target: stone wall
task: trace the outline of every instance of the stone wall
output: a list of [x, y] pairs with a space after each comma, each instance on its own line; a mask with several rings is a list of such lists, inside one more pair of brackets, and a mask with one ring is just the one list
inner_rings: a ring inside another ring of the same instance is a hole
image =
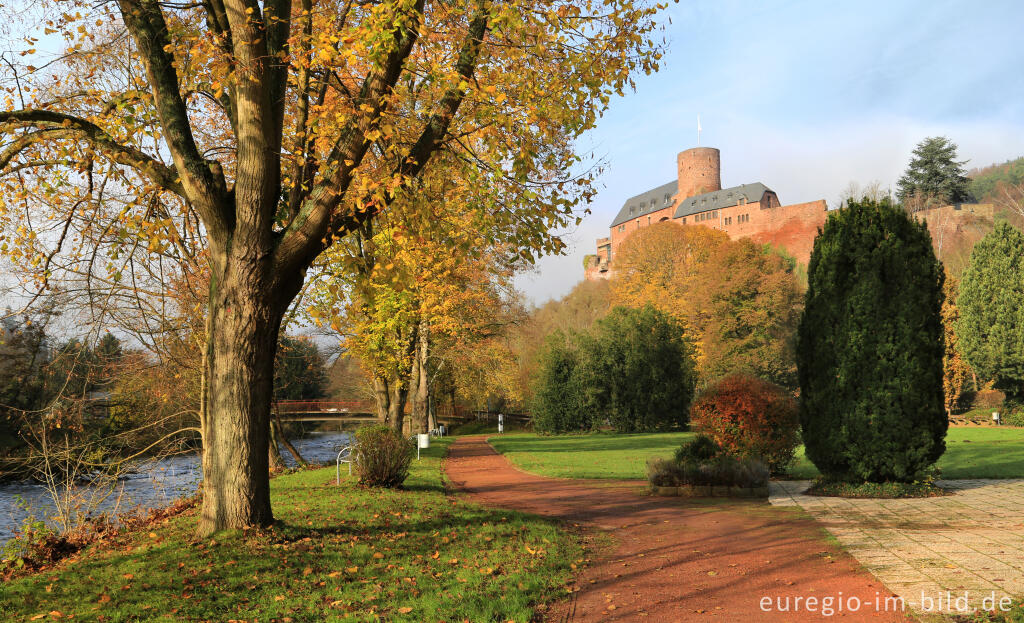
[[827, 205], [824, 199], [810, 202], [789, 205], [763, 211], [764, 217], [757, 223], [757, 227], [746, 235], [756, 242], [773, 244], [784, 249], [800, 263], [804, 265], [808, 263], [818, 229], [823, 226], [828, 217]]

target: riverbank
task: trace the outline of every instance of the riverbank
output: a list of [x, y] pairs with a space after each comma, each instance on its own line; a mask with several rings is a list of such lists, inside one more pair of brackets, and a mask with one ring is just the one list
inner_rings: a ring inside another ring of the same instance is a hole
[[[194, 495], [201, 477], [200, 457], [198, 452], [140, 460], [131, 472], [124, 475], [110, 491], [97, 490], [84, 483], [71, 492], [63, 491], [60, 495], [68, 494], [84, 507], [92, 508], [96, 513], [116, 514], [162, 508], [179, 498]], [[52, 494], [43, 484], [23, 481], [0, 484], [0, 540], [0, 547], [20, 529], [28, 517], [47, 518], [55, 514]], [[338, 450], [349, 442], [350, 433], [338, 431], [313, 431], [300, 438], [292, 438], [292, 442], [306, 460], [315, 463], [333, 463]], [[294, 467], [296, 463], [292, 456], [282, 447], [281, 452], [286, 467]]]
[[404, 491], [365, 490], [344, 476], [340, 487], [334, 485], [334, 468], [304, 470], [272, 479], [271, 490], [277, 524], [270, 529], [239, 531], [200, 541], [193, 540], [195, 509], [143, 531], [123, 535], [100, 547], [90, 547], [51, 570], [12, 581], [5, 586], [0, 601], [0, 619], [24, 620], [54, 612], [94, 620], [101, 614], [110, 622], [167, 617], [177, 620], [214, 620], [243, 619], [311, 621], [350, 617], [358, 621], [380, 618], [393, 621], [452, 620], [530, 621], [537, 605], [563, 594], [573, 566], [581, 562], [583, 553], [575, 538], [552, 521], [515, 512], [489, 509], [446, 494], [441, 466], [450, 439], [435, 439], [420, 461], [415, 461]]

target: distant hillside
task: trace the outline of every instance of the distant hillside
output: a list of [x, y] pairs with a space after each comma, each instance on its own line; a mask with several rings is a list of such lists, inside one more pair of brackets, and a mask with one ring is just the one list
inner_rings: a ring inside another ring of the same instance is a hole
[[959, 210], [954, 206], [945, 206], [917, 212], [914, 216], [927, 222], [937, 257], [943, 262], [950, 274], [958, 277], [966, 265], [975, 244], [992, 230], [996, 221], [995, 208], [992, 204], [965, 204]]
[[971, 179], [970, 192], [975, 201], [979, 203], [990, 203], [997, 204], [999, 199], [998, 188], [1000, 184], [1024, 184], [1024, 156], [1001, 164], [995, 164], [970, 171], [969, 175]]

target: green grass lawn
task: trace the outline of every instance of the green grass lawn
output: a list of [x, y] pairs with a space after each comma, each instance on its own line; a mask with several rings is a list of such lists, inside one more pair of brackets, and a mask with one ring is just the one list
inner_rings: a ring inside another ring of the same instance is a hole
[[450, 440], [436, 440], [413, 467], [406, 491], [364, 490], [349, 482], [334, 487], [334, 468], [301, 471], [272, 480], [272, 495], [277, 525], [268, 530], [228, 533], [197, 542], [191, 538], [196, 519], [193, 512], [120, 539], [113, 545], [96, 547], [52, 570], [11, 581], [0, 588], [0, 621], [22, 621], [53, 612], [86, 620], [123, 621], [151, 620], [368, 621], [489, 621], [531, 621], [537, 603], [562, 594], [572, 566], [584, 555], [576, 540], [548, 520], [512, 512], [491, 510], [445, 495], [440, 464]]
[[[652, 457], [672, 457], [673, 450], [693, 433], [670, 433], [621, 435], [606, 433], [576, 436], [542, 436], [534, 434], [514, 434], [490, 437], [490, 443], [519, 467], [527, 471], [551, 477], [637, 479], [645, 478], [645, 463]], [[938, 462], [943, 478], [953, 479], [976, 478], [1024, 478], [1024, 428], [993, 428], [958, 427], [950, 429], [947, 438], [947, 450]], [[818, 476], [818, 472], [806, 458], [801, 447], [789, 475], [797, 479], [811, 479]]]
[[517, 466], [527, 471], [551, 477], [576, 478], [642, 479], [646, 477], [645, 468], [649, 458], [671, 457], [675, 449], [686, 439], [692, 437], [694, 433], [671, 433], [625, 434], [599, 433], [584, 435], [544, 436], [527, 433], [496, 435], [489, 438], [490, 444], [499, 452], [506, 455]]

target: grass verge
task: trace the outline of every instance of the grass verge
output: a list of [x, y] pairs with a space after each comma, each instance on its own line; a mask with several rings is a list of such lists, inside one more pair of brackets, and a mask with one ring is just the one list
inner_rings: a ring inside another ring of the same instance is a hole
[[[937, 463], [942, 479], [1008, 478], [1024, 478], [1024, 428], [1010, 427], [955, 427], [948, 430], [946, 441], [947, 450]], [[794, 463], [788, 471], [789, 477], [796, 479], [815, 479], [821, 475], [805, 456], [803, 446], [798, 451]]]
[[[496, 450], [505, 455], [518, 467], [527, 471], [550, 477], [577, 478], [642, 479], [646, 477], [646, 463], [651, 458], [669, 458], [680, 444], [694, 434], [683, 433], [626, 434], [599, 433], [583, 435], [546, 436], [524, 433], [491, 436], [488, 440]], [[943, 479], [993, 478], [1024, 478], [1024, 428], [1002, 427], [959, 427], [950, 429], [947, 438], [947, 450], [938, 463]], [[821, 475], [805, 456], [802, 446], [788, 472], [789, 478], [813, 480]]]
[[441, 464], [450, 440], [438, 438], [413, 466], [404, 491], [367, 490], [348, 480], [335, 487], [333, 469], [306, 470], [272, 479], [271, 490], [277, 524], [270, 529], [237, 531], [198, 541], [193, 538], [195, 511], [169, 519], [144, 531], [127, 533], [101, 546], [90, 547], [54, 568], [6, 583], [0, 590], [0, 620], [30, 620], [36, 616], [108, 621], [168, 620], [351, 621], [423, 621], [428, 620], [529, 621], [537, 604], [562, 594], [573, 563], [579, 563], [583, 551], [575, 539], [549, 520], [513, 512], [488, 509], [445, 494]]

